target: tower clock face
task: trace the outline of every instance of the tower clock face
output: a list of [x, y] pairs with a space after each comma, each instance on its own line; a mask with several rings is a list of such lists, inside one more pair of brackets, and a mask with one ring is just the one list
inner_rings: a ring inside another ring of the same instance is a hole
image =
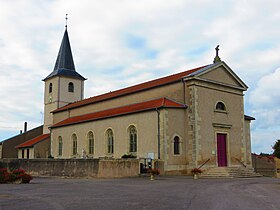
[[52, 102], [52, 96], [49, 96], [49, 102]]

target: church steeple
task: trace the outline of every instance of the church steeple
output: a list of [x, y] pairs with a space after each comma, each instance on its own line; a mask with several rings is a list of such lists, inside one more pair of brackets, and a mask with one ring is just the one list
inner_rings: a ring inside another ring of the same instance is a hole
[[76, 71], [74, 63], [70, 44], [68, 34], [67, 27], [67, 23], [63, 37], [56, 60], [53, 71], [43, 80], [45, 84], [44, 99], [44, 124], [43, 133], [48, 133], [50, 132], [48, 128], [53, 124], [53, 118], [52, 111], [75, 101], [81, 101], [84, 97], [84, 81], [87, 80]]
[[54, 68], [54, 72], [56, 70], [63, 69], [75, 71], [75, 67], [72, 54], [71, 48], [68, 35], [67, 29], [66, 27], [64, 34], [61, 45], [59, 51]]
[[73, 58], [70, 43], [67, 28], [67, 26], [66, 25], [64, 35], [62, 40], [58, 54], [53, 71], [51, 74], [46, 77], [43, 81], [44, 81], [51, 78], [55, 76], [62, 76], [79, 79], [83, 80], [87, 80], [85, 78], [78, 73], [76, 72]]

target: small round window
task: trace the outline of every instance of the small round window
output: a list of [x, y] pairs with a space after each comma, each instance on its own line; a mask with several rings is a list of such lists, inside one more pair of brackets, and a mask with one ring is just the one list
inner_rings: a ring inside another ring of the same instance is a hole
[[224, 103], [222, 102], [218, 102], [216, 105], [216, 110], [222, 111], [226, 111], [226, 108]]

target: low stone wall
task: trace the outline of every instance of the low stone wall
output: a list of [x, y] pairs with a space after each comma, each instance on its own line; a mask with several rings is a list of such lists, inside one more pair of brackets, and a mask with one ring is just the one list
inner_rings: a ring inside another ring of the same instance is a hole
[[274, 159], [276, 166], [276, 177], [279, 178], [280, 178], [280, 159], [275, 157]]
[[139, 160], [135, 159], [129, 159], [125, 160], [100, 160], [99, 162], [98, 175], [96, 176], [104, 178], [117, 177], [131, 177], [136, 176], [140, 173], [139, 168]]
[[256, 172], [264, 176], [275, 177], [276, 177], [276, 167], [275, 162], [273, 157], [268, 157], [252, 154], [252, 166]]
[[126, 177], [131, 177], [139, 175], [139, 160], [135, 159], [104, 160], [100, 159], [4, 159], [0, 161], [9, 168], [18, 167], [25, 169], [29, 173], [35, 176], [56, 176], [79, 177], [98, 177], [103, 178]]

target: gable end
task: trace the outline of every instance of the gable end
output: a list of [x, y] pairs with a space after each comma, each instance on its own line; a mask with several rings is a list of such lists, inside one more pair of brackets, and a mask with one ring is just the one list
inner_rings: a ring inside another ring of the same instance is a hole
[[198, 72], [194, 72], [193, 74], [186, 77], [185, 80], [190, 80], [194, 79], [199, 80], [210, 83], [212, 83], [229, 87], [245, 91], [248, 89], [247, 85], [240, 79], [228, 65], [224, 62], [220, 62], [212, 65], [207, 68], [205, 68]]

